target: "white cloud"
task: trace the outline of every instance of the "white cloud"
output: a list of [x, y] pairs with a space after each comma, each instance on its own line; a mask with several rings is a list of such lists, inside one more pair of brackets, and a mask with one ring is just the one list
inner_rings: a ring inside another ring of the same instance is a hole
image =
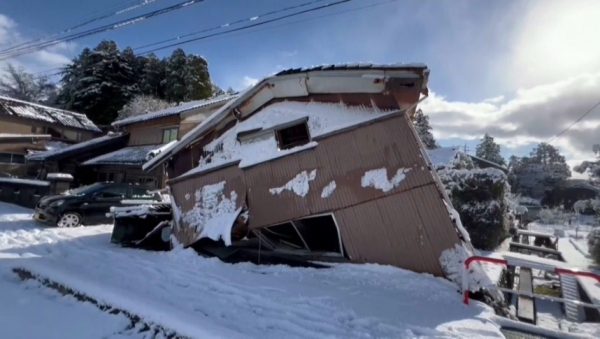
[[[73, 43], [61, 43], [40, 51], [5, 60], [0, 61], [0, 69], [3, 69], [8, 62], [16, 66], [25, 68], [27, 72], [35, 73], [59, 67], [71, 61], [71, 56], [74, 55], [77, 44]], [[9, 48], [28, 41], [33, 38], [25, 36], [19, 32], [17, 23], [6, 15], [0, 14], [0, 50]]]
[[258, 79], [247, 76], [244, 76], [242, 80], [241, 84], [244, 89], [255, 85], [257, 84], [259, 80]]
[[[489, 133], [502, 145], [513, 148], [530, 145], [541, 142], [546, 142], [569, 126], [600, 100], [600, 72], [592, 74], [586, 73], [563, 80], [517, 91], [514, 98], [503, 103], [498, 97], [477, 102], [463, 102], [451, 101], [434, 93], [421, 104], [420, 108], [429, 115], [435, 136], [439, 139], [463, 139], [468, 140], [479, 139], [485, 133]], [[588, 159], [593, 156], [592, 145], [600, 142], [600, 106], [581, 122], [551, 143], [560, 148], [571, 163]]]

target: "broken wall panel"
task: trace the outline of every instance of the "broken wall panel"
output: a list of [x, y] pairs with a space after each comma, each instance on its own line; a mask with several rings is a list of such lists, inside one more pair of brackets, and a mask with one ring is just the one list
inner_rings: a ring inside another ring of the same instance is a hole
[[[433, 178], [427, 169], [425, 161], [420, 155], [419, 146], [410, 133], [409, 121], [401, 114], [320, 139], [316, 148], [277, 159], [248, 168], [244, 172], [249, 189], [248, 198], [251, 209], [250, 228], [262, 227], [315, 214], [324, 213], [354, 205], [413, 188], [433, 183]], [[361, 180], [367, 171], [382, 169], [387, 170], [387, 179], [392, 178], [401, 168], [410, 169], [396, 187], [386, 191], [371, 187], [362, 187]], [[316, 169], [316, 177], [308, 182], [309, 190], [303, 197], [292, 190], [283, 189], [279, 194], [270, 193], [270, 189], [284, 186], [304, 171], [309, 174]], [[323, 188], [335, 180], [336, 187], [329, 197], [321, 198]], [[273, 206], [283, 206], [274, 210]]]
[[[246, 185], [242, 171], [235, 163], [234, 165], [187, 179], [170, 184], [172, 194], [183, 215], [193, 209], [196, 203], [196, 191], [201, 189], [207, 185], [214, 185], [224, 181], [225, 185], [222, 193], [229, 198], [232, 191], [237, 194], [236, 205], [236, 209], [245, 205], [246, 197]], [[190, 227], [185, 221], [181, 221], [180, 228], [175, 227], [173, 233], [180, 243], [186, 246], [190, 245], [196, 240], [199, 233], [195, 231], [194, 227]]]
[[456, 234], [443, 238], [443, 228], [453, 228], [446, 214], [447, 222], [437, 225], [427, 224], [422, 216], [428, 213], [439, 214], [439, 210], [433, 210], [427, 205], [419, 204], [415, 198], [415, 193], [426, 190], [430, 185], [391, 195], [337, 211], [334, 213], [340, 227], [343, 242], [347, 252], [353, 262], [363, 263], [370, 262], [393, 265], [418, 272], [425, 272], [437, 275], [443, 275], [439, 260], [439, 255], [444, 250], [452, 247], [459, 241]]

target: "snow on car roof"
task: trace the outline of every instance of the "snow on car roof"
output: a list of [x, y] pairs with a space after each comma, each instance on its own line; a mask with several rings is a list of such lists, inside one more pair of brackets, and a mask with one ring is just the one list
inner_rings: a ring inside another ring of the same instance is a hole
[[110, 164], [119, 165], [141, 165], [148, 160], [147, 159], [148, 153], [161, 147], [162, 143], [157, 145], [131, 146], [93, 158], [82, 163], [82, 165], [112, 165]]
[[138, 122], [150, 120], [177, 114], [194, 109], [228, 101], [238, 96], [236, 95], [224, 95], [204, 100], [200, 100], [181, 103], [180, 105], [153, 112], [138, 115], [118, 120], [112, 123], [113, 126], [122, 126]]
[[101, 131], [86, 115], [28, 102], [6, 97], [0, 96], [0, 115], [11, 116], [54, 124], [73, 128], [97, 132]]

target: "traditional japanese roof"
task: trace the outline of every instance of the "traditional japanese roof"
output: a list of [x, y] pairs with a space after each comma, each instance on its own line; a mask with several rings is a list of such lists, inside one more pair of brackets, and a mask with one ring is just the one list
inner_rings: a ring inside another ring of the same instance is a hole
[[81, 165], [142, 165], [147, 159], [149, 153], [157, 149], [161, 148], [162, 144], [152, 145], [134, 146], [123, 148], [119, 150], [96, 157], [86, 161]]
[[16, 117], [24, 119], [58, 125], [71, 128], [96, 132], [102, 131], [90, 120], [84, 114], [76, 113], [64, 110], [28, 102], [6, 97], [0, 97], [0, 115]]
[[43, 153], [49, 151], [54, 151], [68, 147], [74, 144], [68, 143], [61, 141], [52, 140], [48, 140], [44, 142], [44, 148], [43, 150], [31, 149], [27, 149], [28, 155]]
[[328, 64], [299, 68], [292, 68], [281, 71], [275, 75], [277, 76], [317, 71], [326, 71], [349, 70], [382, 70], [405, 69], [410, 68], [423, 69], [427, 69], [426, 65], [422, 63], [403, 63], [387, 64], [365, 63], [347, 63], [343, 64]]
[[120, 133], [115, 133], [93, 139], [83, 142], [67, 146], [68, 147], [56, 147], [55, 149], [43, 152], [38, 152], [28, 155], [28, 161], [36, 161], [55, 160], [96, 149], [102, 147], [127, 141], [128, 134]]
[[222, 95], [210, 99], [186, 102], [180, 104], [180, 105], [149, 113], [138, 115], [115, 121], [111, 124], [114, 126], [122, 126], [132, 124], [137, 122], [146, 121], [178, 114], [184, 113], [184, 112], [225, 102], [237, 97], [237, 95]]
[[376, 64], [358, 63], [354, 64], [320, 66], [308, 68], [291, 69], [263, 79], [259, 83], [243, 92], [236, 98], [229, 101], [178, 141], [142, 166], [144, 170], [151, 170], [225, 120], [234, 115], [239, 118], [243, 118], [254, 112], [269, 101], [279, 99], [331, 93], [381, 93], [389, 91], [395, 80], [420, 79], [419, 90], [423, 95], [427, 95], [428, 91], [427, 84], [430, 70], [424, 64]]

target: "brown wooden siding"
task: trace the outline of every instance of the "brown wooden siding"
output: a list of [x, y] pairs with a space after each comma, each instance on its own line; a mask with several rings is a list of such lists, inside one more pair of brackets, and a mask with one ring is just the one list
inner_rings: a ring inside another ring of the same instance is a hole
[[[433, 179], [429, 172], [416, 142], [410, 140], [409, 127], [403, 115], [398, 116], [319, 140], [316, 148], [278, 159], [245, 169], [246, 182], [253, 189], [247, 194], [252, 216], [249, 228], [254, 228], [339, 209], [432, 183]], [[409, 169], [405, 178], [398, 186], [387, 192], [370, 187], [362, 188], [361, 179], [367, 171], [386, 167], [389, 180], [401, 168]], [[284, 185], [302, 171], [312, 172], [315, 168], [317, 172], [315, 180], [309, 183], [310, 191], [304, 198], [286, 189], [279, 195], [272, 195], [268, 189]], [[331, 181], [335, 181], [337, 187], [329, 198], [321, 199], [321, 192]], [[272, 210], [274, 205], [286, 206], [286, 209]]]
[[[163, 129], [171, 127], [178, 127], [180, 122], [179, 115], [171, 116], [160, 119], [151, 120], [124, 126], [124, 129], [131, 134], [130, 135], [128, 146], [141, 145], [161, 144], [163, 141]], [[177, 136], [181, 138], [181, 135]]]
[[[232, 191], [235, 191], [237, 195], [236, 206], [238, 208], [244, 206], [246, 201], [246, 185], [242, 171], [236, 164], [216, 171], [175, 183], [170, 185], [172, 195], [183, 213], [190, 211], [196, 203], [195, 194], [197, 190], [201, 190], [204, 186], [209, 185], [217, 184], [224, 181], [226, 182], [223, 193], [229, 198]], [[197, 238], [198, 235], [194, 229], [184, 222], [179, 228], [175, 228], [173, 232], [178, 241], [185, 246], [192, 244]], [[189, 199], [184, 198], [189, 193]]]

